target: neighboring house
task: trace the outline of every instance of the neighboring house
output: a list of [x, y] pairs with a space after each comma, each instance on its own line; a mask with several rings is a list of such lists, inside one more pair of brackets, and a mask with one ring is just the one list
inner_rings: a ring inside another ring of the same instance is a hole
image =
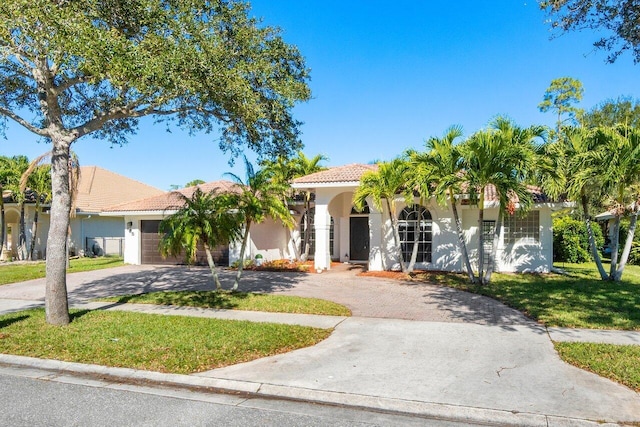
[[[353, 195], [364, 172], [376, 169], [373, 165], [352, 164], [333, 168], [295, 179], [292, 184], [293, 188], [310, 190], [315, 193], [315, 213], [314, 218], [315, 240], [315, 269], [320, 270], [330, 269], [331, 261], [367, 263], [370, 270], [374, 271], [399, 269], [399, 260], [393, 245], [393, 232], [387, 213], [377, 211], [371, 202], [362, 212], [354, 211], [352, 203]], [[531, 210], [524, 216], [515, 215], [506, 217], [498, 248], [496, 271], [549, 272], [552, 266], [552, 211], [568, 206], [564, 204], [548, 202], [540, 192], [531, 187], [535, 202]], [[463, 271], [462, 260], [455, 227], [450, 208], [438, 205], [433, 198], [427, 202], [419, 220], [418, 198], [412, 206], [406, 206], [402, 201], [398, 208], [399, 216], [401, 243], [405, 260], [409, 259], [416, 231], [420, 229], [418, 260], [416, 268], [432, 270]], [[468, 200], [462, 200], [459, 209], [470, 258], [473, 266], [477, 269], [478, 223], [478, 208], [469, 205]], [[485, 197], [485, 213], [482, 231], [487, 236], [485, 250], [489, 253], [493, 232], [498, 214], [495, 188], [488, 188]]]
[[[107, 206], [165, 193], [163, 191], [96, 166], [81, 166], [75, 215], [70, 224], [70, 253], [74, 255], [92, 254], [99, 255], [124, 253], [125, 222], [123, 216], [102, 216], [103, 211]], [[10, 194], [5, 197], [5, 212], [7, 236], [2, 258], [15, 257], [19, 238], [19, 227], [20, 213], [17, 204], [11, 201]], [[43, 259], [46, 255], [46, 241], [49, 228], [49, 205], [42, 205], [39, 214], [34, 256]], [[26, 244], [30, 244], [35, 211], [34, 201], [29, 199], [25, 205], [25, 222]]]

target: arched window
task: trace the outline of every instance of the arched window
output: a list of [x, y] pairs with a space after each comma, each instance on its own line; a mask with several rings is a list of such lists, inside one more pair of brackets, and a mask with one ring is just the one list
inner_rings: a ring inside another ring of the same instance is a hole
[[416, 262], [432, 262], [432, 218], [430, 213], [424, 206], [416, 205], [406, 207], [399, 215], [399, 226], [400, 242], [404, 261], [409, 262], [411, 258], [414, 245], [417, 240], [418, 248]]
[[[312, 259], [314, 258], [315, 250], [315, 231], [314, 227], [315, 221], [315, 207], [312, 207], [309, 212], [310, 217], [309, 230], [310, 235], [309, 236], [310, 240], [309, 241], [310, 248], [309, 253], [309, 258]], [[305, 249], [304, 246], [305, 236], [307, 232], [306, 225], [306, 212], [302, 217], [300, 224], [300, 253], [303, 254]], [[329, 244], [330, 248], [330, 256], [333, 257], [334, 251], [334, 220], [332, 216], [330, 219], [330, 240]]]

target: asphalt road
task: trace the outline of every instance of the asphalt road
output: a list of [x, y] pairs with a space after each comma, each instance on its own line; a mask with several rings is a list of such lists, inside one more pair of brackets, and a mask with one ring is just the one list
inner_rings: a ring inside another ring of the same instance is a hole
[[22, 376], [31, 374], [12, 368], [0, 367], [0, 399], [3, 408], [0, 412], [0, 425], [18, 427], [25, 426], [110, 426], [277, 426], [281, 427], [292, 426], [359, 426], [460, 426], [456, 423], [311, 404], [277, 400], [249, 399], [233, 396], [136, 386], [123, 386], [124, 389], [108, 389], [73, 383], [82, 382], [90, 384], [93, 380], [67, 378], [68, 382], [50, 381]]

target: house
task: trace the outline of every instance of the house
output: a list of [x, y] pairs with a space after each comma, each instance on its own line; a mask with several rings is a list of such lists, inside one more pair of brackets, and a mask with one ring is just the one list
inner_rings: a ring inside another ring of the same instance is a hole
[[[370, 270], [395, 270], [400, 268], [399, 258], [393, 244], [393, 230], [386, 211], [381, 212], [371, 203], [361, 212], [354, 210], [352, 203], [354, 193], [359, 184], [360, 177], [367, 171], [376, 170], [374, 165], [352, 164], [333, 168], [295, 179], [292, 184], [293, 188], [313, 191], [315, 198], [314, 214], [315, 246], [314, 262], [317, 270], [331, 269], [331, 261], [367, 263]], [[506, 217], [498, 246], [496, 270], [514, 272], [549, 272], [552, 267], [552, 212], [568, 205], [549, 202], [535, 187], [531, 187], [535, 202], [531, 210], [524, 216], [516, 215]], [[400, 202], [398, 218], [402, 251], [405, 261], [410, 258], [416, 231], [420, 230], [418, 253], [416, 268], [432, 270], [463, 271], [461, 252], [458, 243], [456, 228], [449, 208], [437, 204], [434, 199], [429, 200], [420, 210], [417, 197], [410, 206]], [[498, 205], [494, 187], [488, 187], [485, 196], [485, 213], [481, 230], [478, 223], [478, 209], [464, 200], [458, 206], [472, 267], [477, 270], [478, 250], [478, 232], [486, 233], [485, 251], [490, 252], [494, 227], [498, 216]]]
[[[353, 164], [332, 168], [296, 179], [291, 183], [294, 189], [310, 191], [314, 194], [314, 201], [310, 211], [312, 227], [305, 231], [305, 212], [300, 202], [291, 201], [289, 208], [298, 226], [290, 231], [282, 224], [271, 219], [252, 226], [246, 256], [249, 260], [260, 254], [266, 260], [294, 258], [294, 245], [300, 247], [306, 233], [310, 232], [311, 254], [317, 270], [331, 269], [331, 261], [365, 263], [370, 270], [397, 270], [400, 266], [398, 255], [394, 247], [393, 230], [386, 211], [380, 211], [370, 202], [361, 213], [353, 209], [353, 196], [364, 173], [376, 169], [375, 165]], [[71, 248], [78, 253], [121, 253], [128, 264], [174, 264], [184, 262], [179, 258], [164, 258], [160, 256], [158, 227], [161, 220], [176, 211], [181, 204], [179, 193], [190, 198], [196, 186], [172, 192], [164, 192], [97, 167], [83, 168], [76, 218], [72, 220]], [[530, 187], [535, 203], [526, 215], [507, 215], [498, 245], [496, 271], [547, 272], [552, 269], [552, 212], [569, 206], [565, 203], [551, 203], [536, 187]], [[421, 207], [417, 198], [408, 206], [399, 200], [398, 217], [403, 256], [407, 261], [419, 230], [417, 269], [463, 271], [462, 259], [453, 218], [449, 208], [430, 200]], [[472, 266], [477, 269], [478, 232], [485, 232], [485, 251], [489, 252], [498, 211], [495, 189], [489, 186], [485, 193], [485, 216], [482, 226], [478, 226], [478, 209], [463, 199], [459, 201], [459, 212]], [[218, 265], [229, 265], [239, 258], [239, 241], [215, 248], [214, 259]], [[219, 180], [197, 186], [206, 192], [216, 189], [221, 192], [234, 191], [234, 184], [229, 181]], [[48, 227], [47, 207], [44, 207], [36, 247], [41, 254], [45, 254], [44, 241]], [[19, 214], [15, 206], [9, 206], [7, 223], [12, 235], [9, 242], [15, 242]], [[33, 206], [28, 205], [27, 224], [31, 221]], [[199, 253], [196, 261], [205, 264], [204, 254]]]
[[[93, 254], [97, 255], [112, 254], [124, 254], [124, 217], [102, 215], [104, 209], [111, 205], [165, 193], [161, 190], [96, 166], [85, 166], [80, 168], [80, 178], [76, 203], [75, 217], [71, 218], [69, 252], [74, 255]], [[19, 239], [20, 210], [17, 204], [11, 200], [10, 194], [5, 194], [5, 217], [6, 237], [3, 258], [16, 257], [17, 246]], [[49, 228], [49, 204], [41, 206], [38, 215], [38, 228], [35, 243], [34, 257], [39, 259], [46, 257], [46, 241]], [[28, 199], [24, 206], [25, 214], [25, 224], [26, 244], [30, 245], [35, 215], [35, 204], [33, 199]]]

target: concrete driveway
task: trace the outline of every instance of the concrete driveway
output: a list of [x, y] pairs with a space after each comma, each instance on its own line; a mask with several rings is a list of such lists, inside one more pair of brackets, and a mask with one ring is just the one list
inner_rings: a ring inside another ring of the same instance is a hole
[[[475, 414], [468, 420], [493, 422], [518, 413], [518, 422], [538, 425], [536, 416], [544, 416], [543, 425], [566, 425], [567, 419], [618, 421], [640, 421], [640, 397], [630, 389], [564, 363], [558, 358], [545, 328], [491, 299], [438, 286], [419, 284], [403, 284], [393, 281], [359, 277], [347, 270], [319, 274], [263, 273], [247, 272], [241, 286], [243, 290], [283, 293], [328, 299], [347, 305], [355, 315], [337, 325], [331, 337], [315, 346], [247, 363], [196, 374], [200, 377], [254, 384], [257, 390], [276, 390], [275, 395], [351, 404], [418, 413], [428, 406], [431, 415], [441, 410], [444, 418], [451, 411]], [[68, 275], [70, 301], [78, 303], [100, 296], [168, 289], [211, 289], [206, 268], [127, 266], [120, 268]], [[22, 301], [29, 304], [41, 303], [44, 295], [43, 279], [0, 287], [0, 301]], [[232, 273], [225, 272], [222, 283], [228, 288], [232, 282]]]

